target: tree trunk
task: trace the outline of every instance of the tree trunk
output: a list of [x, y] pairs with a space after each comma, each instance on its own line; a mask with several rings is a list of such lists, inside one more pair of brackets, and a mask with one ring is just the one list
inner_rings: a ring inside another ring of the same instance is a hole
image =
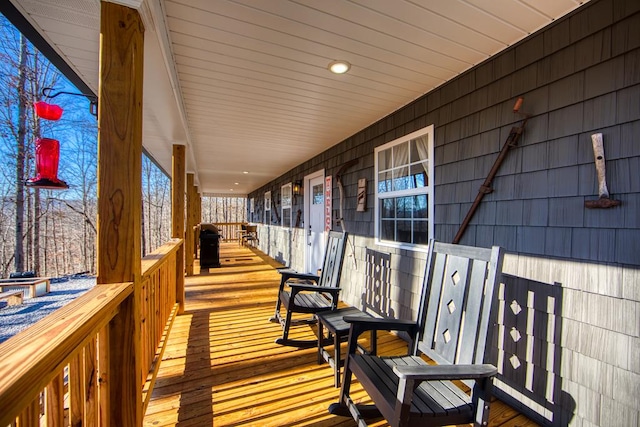
[[24, 216], [24, 174], [25, 150], [26, 128], [26, 91], [27, 55], [28, 55], [26, 38], [22, 35], [20, 37], [20, 59], [18, 73], [18, 132], [17, 151], [16, 174], [16, 206], [15, 237], [16, 245], [14, 255], [14, 265], [17, 272], [24, 272], [24, 255], [23, 238]]

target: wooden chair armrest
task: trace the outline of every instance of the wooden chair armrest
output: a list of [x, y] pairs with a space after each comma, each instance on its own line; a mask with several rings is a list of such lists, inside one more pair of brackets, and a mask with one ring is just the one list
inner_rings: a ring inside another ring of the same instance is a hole
[[402, 379], [422, 381], [439, 380], [474, 379], [479, 379], [491, 377], [497, 375], [497, 368], [490, 364], [472, 364], [470, 365], [434, 365], [412, 366], [394, 366], [393, 369], [397, 376]]
[[417, 328], [417, 324], [414, 321], [394, 319], [370, 317], [356, 316], [344, 316], [343, 320], [355, 326], [363, 332], [365, 331], [372, 330], [405, 331], [410, 332]]
[[289, 285], [293, 292], [297, 293], [301, 291], [322, 292], [336, 293], [340, 292], [341, 288], [333, 287], [325, 287], [314, 285], [298, 283], [290, 283]]
[[315, 281], [317, 282], [319, 280], [319, 276], [317, 275], [312, 274], [308, 273], [300, 273], [292, 270], [286, 271], [279, 271], [282, 276], [282, 280], [285, 281], [291, 279], [303, 279]]

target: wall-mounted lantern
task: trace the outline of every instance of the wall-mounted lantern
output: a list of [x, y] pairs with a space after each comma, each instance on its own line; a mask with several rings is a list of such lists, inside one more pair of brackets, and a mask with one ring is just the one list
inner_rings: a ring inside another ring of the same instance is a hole
[[292, 189], [292, 193], [294, 198], [294, 203], [296, 200], [297, 196], [303, 195], [302, 194], [303, 192], [302, 181], [298, 180], [293, 183]]

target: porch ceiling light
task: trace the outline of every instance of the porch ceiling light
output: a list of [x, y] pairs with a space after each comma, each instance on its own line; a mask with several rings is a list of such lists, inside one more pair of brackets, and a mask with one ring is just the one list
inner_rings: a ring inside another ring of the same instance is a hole
[[332, 72], [336, 74], [343, 74], [349, 71], [351, 65], [349, 62], [342, 60], [334, 60], [336, 61], [332, 61], [328, 66], [328, 69]]

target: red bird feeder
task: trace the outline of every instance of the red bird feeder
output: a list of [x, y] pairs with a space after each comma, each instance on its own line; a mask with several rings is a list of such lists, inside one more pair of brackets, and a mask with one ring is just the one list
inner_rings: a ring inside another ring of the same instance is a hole
[[25, 186], [48, 189], [68, 189], [67, 183], [57, 178], [59, 158], [59, 140], [48, 138], [41, 138], [36, 140], [36, 177], [26, 181]]
[[43, 101], [38, 102], [34, 103], [35, 111], [38, 117], [48, 120], [55, 121], [60, 120], [63, 110], [60, 106], [54, 104], [50, 104]]

